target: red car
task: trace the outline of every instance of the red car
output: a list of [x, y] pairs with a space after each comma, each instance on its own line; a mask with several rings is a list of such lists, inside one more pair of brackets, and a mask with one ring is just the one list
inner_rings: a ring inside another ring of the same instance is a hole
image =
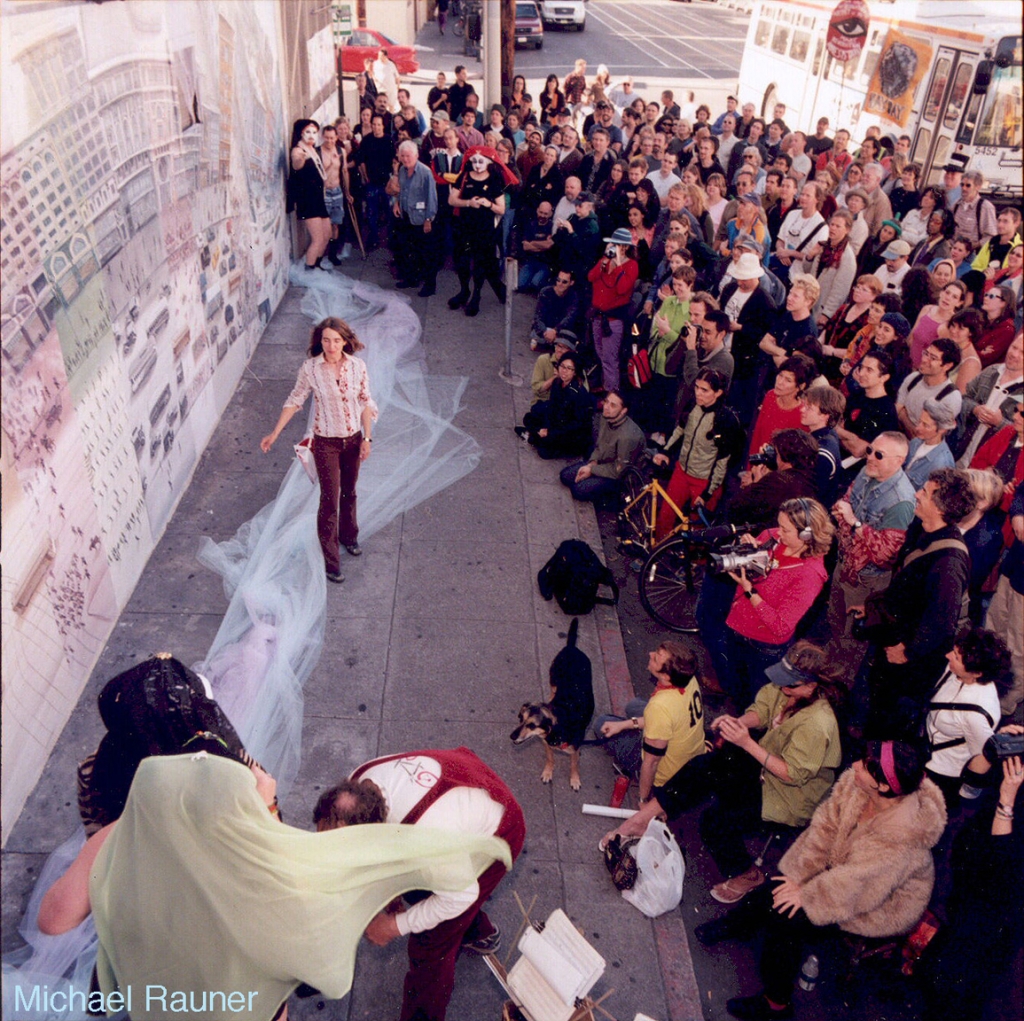
[[390, 59], [397, 65], [400, 75], [416, 74], [420, 67], [414, 47], [398, 45], [382, 33], [369, 29], [359, 28], [354, 29], [346, 41], [339, 47], [342, 55], [342, 73], [354, 75], [364, 71], [364, 63], [367, 58], [375, 60], [381, 47], [387, 47]]

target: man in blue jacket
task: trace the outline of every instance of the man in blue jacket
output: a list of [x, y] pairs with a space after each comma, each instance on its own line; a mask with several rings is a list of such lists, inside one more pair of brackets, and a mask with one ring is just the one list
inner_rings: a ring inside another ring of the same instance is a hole
[[404, 140], [398, 148], [399, 172], [399, 195], [392, 200], [392, 213], [399, 222], [395, 230], [396, 243], [394, 252], [398, 274], [397, 287], [406, 288], [423, 282], [419, 294], [423, 298], [435, 294], [438, 261], [432, 228], [438, 211], [436, 186], [431, 170], [419, 160], [419, 151], [414, 142]]

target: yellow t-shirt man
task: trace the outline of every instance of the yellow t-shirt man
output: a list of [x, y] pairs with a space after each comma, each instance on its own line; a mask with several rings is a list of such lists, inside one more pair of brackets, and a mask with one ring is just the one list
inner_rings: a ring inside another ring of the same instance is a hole
[[704, 751], [703, 708], [698, 681], [694, 677], [684, 688], [670, 687], [658, 687], [644, 709], [644, 741], [667, 741], [667, 746], [664, 754], [660, 759], [654, 780], [654, 786], [662, 786], [685, 764]]

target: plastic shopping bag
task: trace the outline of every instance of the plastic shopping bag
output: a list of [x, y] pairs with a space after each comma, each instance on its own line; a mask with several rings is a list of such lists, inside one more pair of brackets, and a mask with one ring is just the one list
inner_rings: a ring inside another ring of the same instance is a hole
[[622, 891], [622, 897], [648, 917], [657, 917], [677, 907], [681, 901], [685, 871], [685, 862], [680, 848], [666, 825], [658, 819], [652, 819], [638, 844], [631, 849], [637, 861], [639, 875], [632, 889]]

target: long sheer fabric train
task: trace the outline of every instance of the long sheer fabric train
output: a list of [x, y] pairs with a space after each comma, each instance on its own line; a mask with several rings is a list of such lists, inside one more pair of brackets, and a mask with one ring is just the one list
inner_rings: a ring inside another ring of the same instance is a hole
[[[296, 459], [286, 474], [275, 500], [242, 525], [231, 539], [218, 544], [204, 537], [199, 553], [200, 561], [221, 575], [230, 604], [206, 658], [194, 668], [210, 679], [214, 694], [241, 737], [248, 751], [276, 776], [281, 797], [287, 792], [300, 766], [303, 687], [320, 659], [325, 625], [326, 581], [315, 527], [319, 492]], [[358, 491], [361, 542], [379, 531], [403, 513], [471, 472], [480, 461], [478, 443], [453, 424], [467, 383], [465, 378], [427, 376], [419, 320], [405, 297], [333, 272], [312, 276], [293, 265], [291, 283], [307, 288], [301, 306], [311, 325], [330, 315], [349, 321], [364, 345], [371, 389], [380, 410], [371, 457], [361, 467]], [[84, 840], [80, 830], [51, 854], [35, 888], [19, 932], [29, 946], [3, 959], [3, 1017], [85, 1019], [85, 1011], [55, 1009], [53, 992], [76, 990], [75, 1004], [84, 1002], [96, 954], [96, 935], [91, 919], [63, 936], [49, 937], [39, 933], [35, 920], [43, 893], [74, 859]], [[25, 1009], [36, 988], [41, 992], [46, 987], [50, 1009]], [[305, 336], [296, 345], [296, 372], [306, 345]]]

